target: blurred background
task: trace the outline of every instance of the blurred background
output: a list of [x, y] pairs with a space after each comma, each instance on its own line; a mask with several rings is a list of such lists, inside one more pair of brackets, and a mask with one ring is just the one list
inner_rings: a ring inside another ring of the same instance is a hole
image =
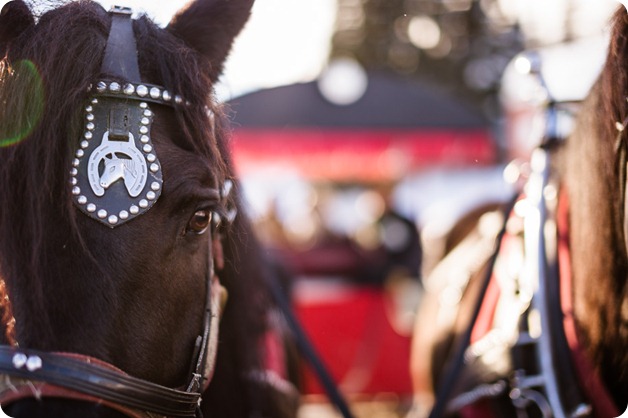
[[[609, 18], [620, 5], [616, 0], [257, 0], [250, 23], [236, 43], [217, 94], [226, 101], [233, 128], [232, 150], [257, 229], [271, 256], [280, 262], [293, 277], [289, 287], [297, 316], [358, 417], [403, 417], [411, 402], [411, 383], [408, 366], [414, 314], [421, 300], [422, 282], [447, 247], [447, 233], [465, 213], [509, 198], [515, 177], [525, 171], [528, 157], [544, 133], [544, 105], [551, 99], [570, 102], [574, 113], [594, 81], [605, 57]], [[310, 369], [304, 364], [300, 384], [305, 395], [301, 418], [337, 416]], [[561, 135], [567, 135], [573, 119], [571, 113], [560, 119]], [[541, 78], [530, 74], [530, 66], [539, 66]]]
[[[543, 107], [549, 98], [578, 104], [593, 83], [605, 56], [609, 17], [621, 4], [610, 0], [257, 0], [249, 23], [236, 42], [216, 94], [222, 100], [233, 127], [232, 151], [258, 234], [272, 257], [293, 278], [284, 284], [292, 298], [295, 310], [313, 343], [358, 417], [402, 417], [412, 401], [408, 365], [413, 319], [422, 291], [421, 281], [442, 253], [447, 232], [466, 212], [507, 198], [512, 188], [512, 161], [521, 171], [543, 132]], [[312, 372], [303, 364], [299, 381], [305, 396], [301, 418], [336, 416]], [[152, 17], [163, 26], [184, 1], [129, 0], [120, 2], [99, 1], [106, 7], [119, 2]], [[539, 63], [545, 87], [530, 73], [530, 64]], [[566, 117], [560, 128], [568, 134], [572, 120]]]

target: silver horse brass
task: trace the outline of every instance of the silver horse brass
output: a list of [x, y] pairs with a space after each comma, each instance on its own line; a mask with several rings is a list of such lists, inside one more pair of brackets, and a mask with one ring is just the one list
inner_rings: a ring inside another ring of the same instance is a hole
[[75, 202], [79, 209], [92, 218], [112, 228], [133, 219], [149, 210], [160, 196], [163, 183], [161, 167], [156, 155], [150, 136], [153, 114], [146, 101], [128, 100], [124, 105], [124, 121], [122, 131], [113, 115], [114, 109], [120, 108], [121, 99], [102, 96], [95, 96], [85, 110], [85, 129], [79, 148], [76, 152], [71, 172], [72, 192]]
[[[91, 188], [95, 195], [101, 197], [105, 194], [105, 191], [117, 181], [121, 179], [131, 197], [136, 197], [141, 193], [145, 186], [147, 179], [147, 164], [141, 153], [135, 145], [135, 141], [133, 135], [129, 132], [127, 141], [109, 141], [109, 132], [105, 132], [101, 143], [90, 155], [87, 168], [88, 177]], [[102, 162], [104, 162], [104, 168], [101, 173], [100, 167]]]

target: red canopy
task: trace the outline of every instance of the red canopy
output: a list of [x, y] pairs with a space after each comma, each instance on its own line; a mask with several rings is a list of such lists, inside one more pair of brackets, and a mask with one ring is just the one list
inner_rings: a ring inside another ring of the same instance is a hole
[[326, 100], [319, 90], [316, 82], [297, 84], [258, 91], [232, 100], [229, 104], [234, 129], [233, 152], [237, 168], [243, 176], [268, 167], [288, 168], [309, 178], [336, 181], [380, 181], [397, 180], [408, 172], [435, 166], [465, 166], [494, 163], [497, 158], [496, 144], [492, 137], [489, 122], [475, 109], [465, 106], [460, 99], [429, 84], [387, 73], [369, 72], [368, 87], [362, 97], [350, 105], [336, 105]]
[[237, 169], [241, 175], [253, 174], [268, 168], [285, 168], [315, 180], [325, 179], [339, 181], [395, 181], [410, 172], [433, 166], [467, 166], [476, 164], [487, 165], [495, 160], [494, 146], [487, 131], [480, 129], [465, 130], [429, 129], [375, 129], [371, 130], [357, 129], [265, 129], [240, 128], [234, 132], [232, 148]]

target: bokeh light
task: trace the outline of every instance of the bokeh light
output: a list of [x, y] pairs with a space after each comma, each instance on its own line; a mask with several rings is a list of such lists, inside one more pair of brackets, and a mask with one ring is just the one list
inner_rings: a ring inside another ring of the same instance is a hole
[[412, 18], [408, 26], [408, 37], [413, 44], [419, 48], [424, 49], [431, 49], [437, 47], [441, 39], [441, 29], [437, 22], [429, 16], [417, 16]]
[[11, 106], [7, 106], [0, 129], [0, 147], [7, 147], [18, 143], [29, 136], [40, 122], [44, 108], [44, 92], [43, 81], [35, 64], [29, 60], [20, 60], [10, 67], [4, 69], [0, 82], [10, 87], [19, 85], [20, 89], [10, 88], [8, 90], [19, 90], [21, 94], [17, 97], [11, 97]]

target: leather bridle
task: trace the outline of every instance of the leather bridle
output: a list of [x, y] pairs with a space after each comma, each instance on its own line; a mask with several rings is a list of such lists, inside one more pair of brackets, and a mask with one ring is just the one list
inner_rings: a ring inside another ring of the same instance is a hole
[[[201, 394], [206, 390], [212, 375], [217, 341], [217, 323], [221, 305], [220, 286], [214, 272], [214, 260], [209, 253], [207, 264], [206, 294], [201, 333], [197, 338], [191, 358], [189, 382], [183, 388], [170, 388], [142, 379], [131, 376], [114, 366], [98, 359], [80, 354], [48, 352], [4, 345], [0, 347], [0, 403], [5, 406], [23, 399], [50, 397], [91, 402], [101, 404], [135, 418], [162, 417], [200, 417]], [[92, 103], [97, 103], [100, 98], [115, 104], [117, 110], [135, 103], [137, 108], [146, 109], [146, 101], [170, 106], [186, 104], [179, 96], [171, 97], [166, 89], [141, 83], [130, 9], [115, 6], [111, 9], [112, 23], [103, 61], [102, 73], [117, 79], [128, 80], [128, 84], [121, 86], [116, 81], [100, 82], [94, 86]], [[138, 211], [119, 210], [120, 216], [100, 216], [100, 221], [111, 227], [147, 210], [158, 197], [153, 191], [161, 191], [161, 172], [154, 170], [157, 175], [147, 187], [151, 204], [132, 204]], [[77, 206], [85, 213], [98, 215], [98, 211], [89, 209], [80, 188], [75, 196]], [[130, 137], [131, 123], [124, 123], [118, 126], [113, 109], [109, 121], [109, 130], [120, 128]], [[80, 164], [74, 163], [73, 178], [80, 177], [75, 168]], [[226, 201], [228, 191], [223, 190], [218, 193]], [[214, 237], [214, 245], [220, 245], [219, 238]], [[143, 121], [138, 126], [151, 126]], [[125, 121], [130, 113], [125, 113]]]

